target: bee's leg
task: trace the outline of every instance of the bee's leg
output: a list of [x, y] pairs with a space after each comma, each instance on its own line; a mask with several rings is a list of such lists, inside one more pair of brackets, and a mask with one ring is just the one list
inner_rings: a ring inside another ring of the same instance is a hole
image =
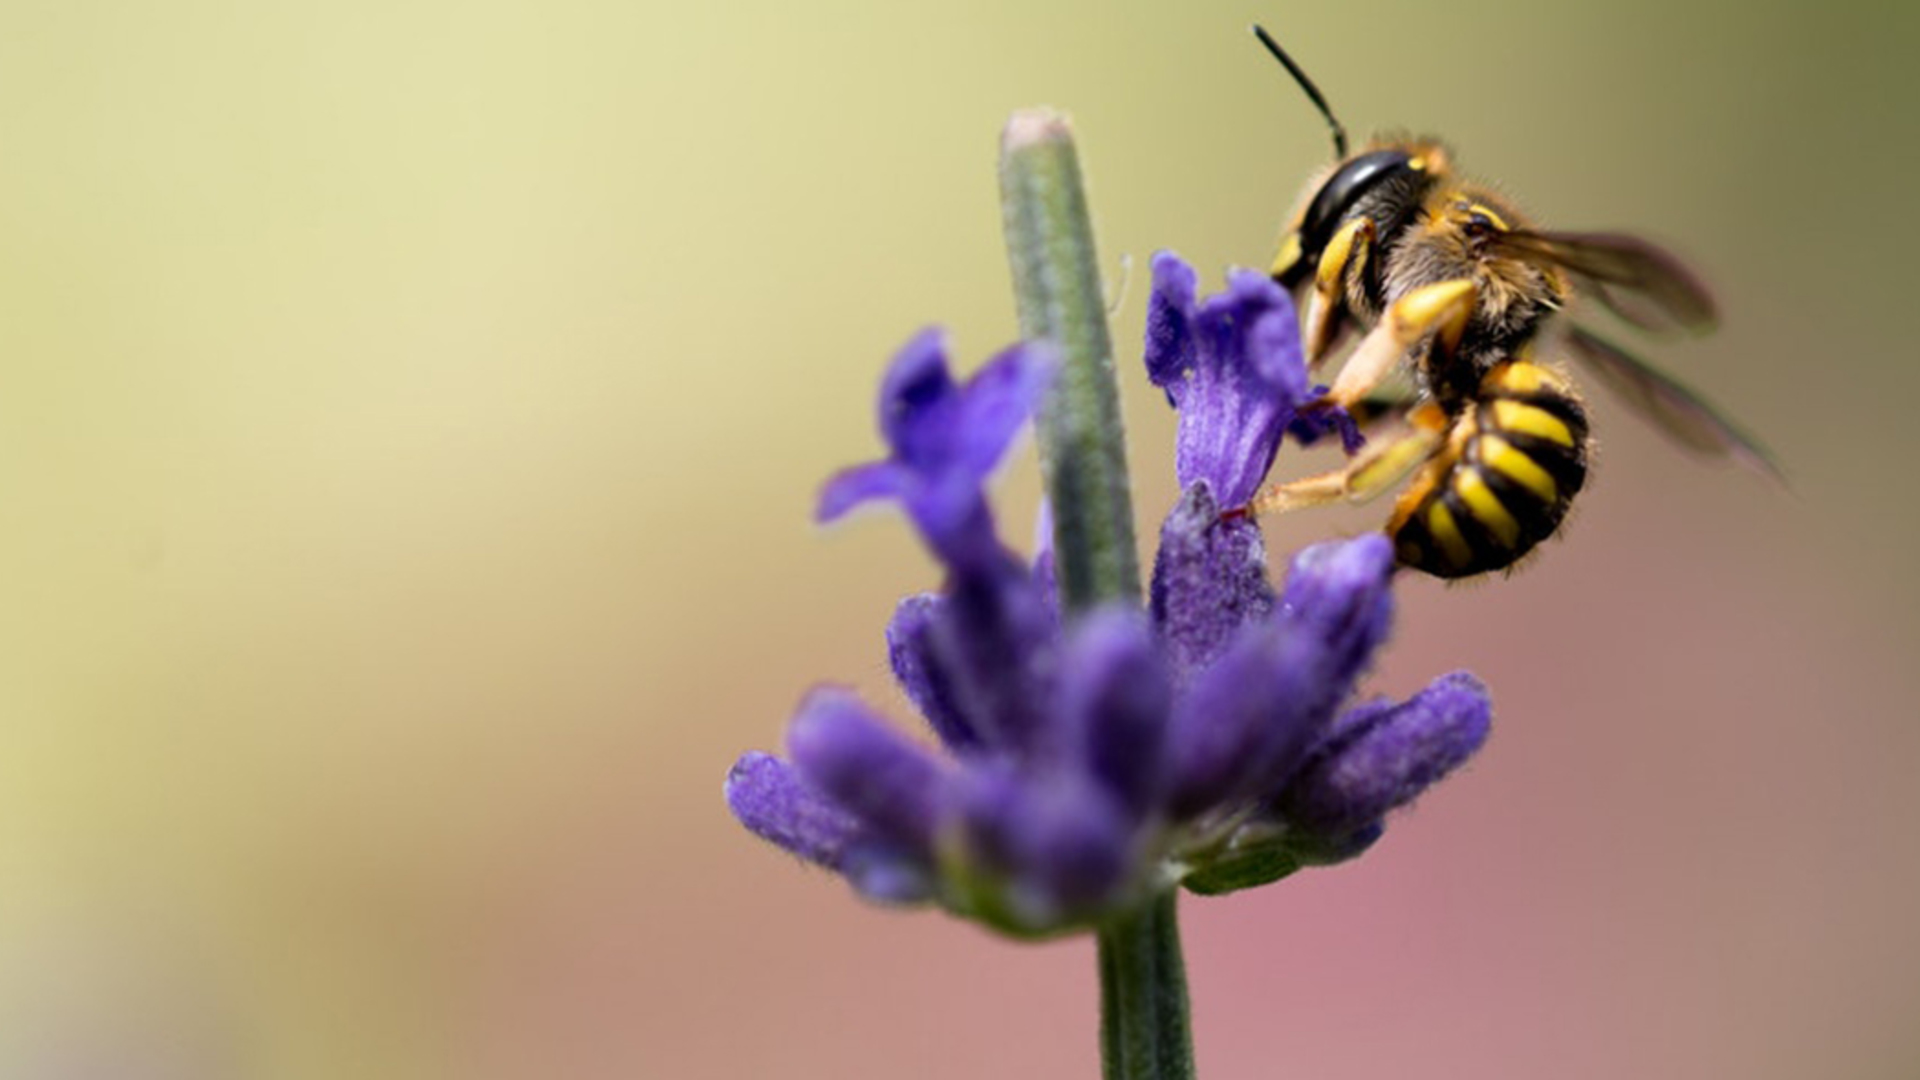
[[1372, 219], [1364, 216], [1353, 219], [1336, 232], [1326, 245], [1320, 257], [1305, 316], [1304, 355], [1309, 367], [1316, 367], [1325, 357], [1338, 331], [1345, 283], [1349, 272], [1363, 269], [1375, 238], [1375, 227]]
[[1348, 406], [1348, 412], [1357, 427], [1364, 432], [1383, 420], [1390, 419], [1403, 419], [1419, 403], [1416, 392], [1410, 387], [1401, 386], [1386, 390], [1376, 388], [1358, 401]]
[[1346, 408], [1361, 400], [1392, 371], [1412, 347], [1432, 333], [1437, 347], [1450, 351], [1457, 347], [1479, 298], [1477, 288], [1471, 280], [1462, 279], [1427, 285], [1406, 294], [1394, 302], [1349, 358], [1326, 398], [1331, 403]]
[[1407, 418], [1412, 430], [1393, 439], [1373, 443], [1343, 469], [1269, 487], [1255, 496], [1245, 511], [1252, 515], [1274, 513], [1344, 501], [1365, 502], [1393, 487], [1438, 452], [1446, 441], [1448, 422], [1440, 407], [1430, 402], [1411, 410]]

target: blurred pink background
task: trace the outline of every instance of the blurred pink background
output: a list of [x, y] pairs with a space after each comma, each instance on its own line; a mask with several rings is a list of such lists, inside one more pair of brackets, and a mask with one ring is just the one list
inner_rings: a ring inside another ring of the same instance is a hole
[[[1295, 50], [1352, 126], [1433, 129], [1550, 224], [1643, 230], [1684, 252], [1719, 286], [1727, 323], [1717, 337], [1652, 350], [1771, 442], [1792, 476], [1792, 493], [1684, 458], [1596, 392], [1601, 460], [1565, 538], [1516, 578], [1458, 589], [1412, 580], [1375, 688], [1400, 692], [1457, 665], [1489, 680], [1499, 709], [1489, 750], [1394, 826], [1366, 859], [1252, 894], [1183, 904], [1202, 1071], [1225, 1077], [1893, 1077], [1920, 1074], [1920, 618], [1911, 325], [1916, 15], [1875, 4], [1369, 5], [821, 4], [124, 4], [17, 5], [0, 40], [0, 555], [0, 1073], [24, 1078], [1095, 1076], [1092, 945], [1013, 946], [934, 914], [880, 911], [748, 836], [725, 815], [719, 782], [740, 750], [777, 747], [789, 708], [814, 680], [848, 681], [910, 722], [887, 677], [880, 632], [896, 598], [934, 582], [902, 523], [880, 514], [825, 532], [808, 523], [814, 485], [878, 448], [869, 417], [876, 373], [914, 328], [944, 321], [969, 366], [1013, 337], [992, 159], [1008, 111], [1047, 102], [1075, 114], [1109, 276], [1134, 278], [1116, 322], [1143, 536], [1171, 503], [1171, 416], [1136, 368], [1147, 255], [1173, 246], [1216, 287], [1227, 264], [1264, 265], [1297, 185], [1328, 153], [1320, 122], [1245, 32], [1259, 18]], [[1272, 553], [1382, 520], [1373, 507], [1275, 522]], [[1037, 482], [1026, 450], [996, 489], [1006, 535], [1030, 535]]]

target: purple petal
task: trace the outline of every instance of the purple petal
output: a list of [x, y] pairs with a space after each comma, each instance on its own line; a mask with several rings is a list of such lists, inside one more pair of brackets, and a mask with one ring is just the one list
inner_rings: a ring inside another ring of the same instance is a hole
[[1357, 718], [1339, 724], [1340, 735], [1320, 751], [1283, 792], [1275, 808], [1292, 825], [1309, 834], [1342, 838], [1382, 818], [1387, 812], [1406, 803], [1467, 760], [1484, 742], [1490, 728], [1491, 706], [1484, 684], [1468, 673], [1458, 672], [1440, 678], [1405, 703], [1395, 707], [1363, 706]]
[[804, 781], [791, 765], [767, 753], [755, 751], [744, 754], [729, 771], [724, 792], [730, 810], [749, 831], [800, 857], [832, 869], [839, 869], [849, 848], [859, 843], [867, 834], [857, 819]]
[[851, 467], [838, 472], [824, 484], [819, 494], [815, 511], [815, 520], [822, 524], [832, 523], [866, 502], [880, 500], [900, 500], [907, 488], [907, 478], [899, 467], [889, 461], [879, 461]]
[[994, 469], [1036, 408], [1053, 374], [1050, 350], [1043, 344], [1018, 343], [988, 361], [962, 386], [951, 376], [943, 331], [931, 327], [917, 335], [896, 356], [883, 379], [879, 408], [880, 428], [896, 459], [911, 470], [928, 473], [957, 471], [982, 479]]
[[939, 794], [944, 777], [939, 761], [925, 748], [900, 734], [844, 688], [821, 687], [807, 694], [791, 723], [788, 731], [789, 752], [796, 768], [807, 782], [848, 811], [875, 833], [904, 844], [916, 852], [931, 852], [940, 814]]
[[912, 470], [929, 470], [946, 465], [946, 448], [958, 407], [958, 389], [950, 374], [944, 329], [931, 326], [921, 331], [897, 352], [884, 375], [878, 405], [878, 423], [884, 439], [893, 450], [896, 459]]
[[933, 898], [935, 880], [932, 859], [882, 839], [804, 780], [793, 765], [763, 752], [750, 752], [742, 756], [729, 773], [724, 791], [731, 811], [751, 832], [802, 858], [841, 873], [863, 895], [878, 902], [898, 904], [921, 902]]
[[993, 560], [1001, 550], [984, 496], [984, 483], [1045, 391], [1053, 369], [1042, 346], [1015, 346], [989, 362], [965, 385], [956, 384], [949, 370], [943, 332], [933, 328], [919, 333], [896, 356], [884, 376], [879, 401], [879, 425], [891, 452], [886, 460], [846, 469], [831, 479], [821, 493], [817, 515], [823, 521], [835, 519], [861, 503], [886, 498], [901, 503], [930, 549], [952, 569]]
[[[1265, 276], [1251, 271], [1239, 270], [1230, 275], [1230, 294], [1236, 303], [1258, 313], [1246, 333], [1245, 349], [1258, 377], [1296, 403], [1304, 402], [1308, 388], [1298, 321], [1289, 297]], [[1276, 299], [1284, 302], [1270, 307]]]
[[[1356, 422], [1346, 408], [1323, 402], [1318, 408], [1297, 413], [1287, 427], [1286, 434], [1291, 435], [1300, 446], [1311, 446], [1329, 433], [1339, 434], [1344, 452], [1351, 458], [1364, 448], [1366, 441]], [[1323, 397], [1329, 388], [1317, 386], [1310, 389], [1305, 397], [1309, 401]]]
[[957, 718], [986, 745], [1014, 751], [1028, 750], [1036, 746], [1048, 721], [1044, 690], [1051, 676], [1058, 627], [1051, 605], [1030, 571], [1003, 549], [996, 560], [955, 572], [926, 629], [925, 664], [951, 689], [948, 699]]
[[1369, 533], [1351, 540], [1326, 542], [1308, 547], [1294, 557], [1280, 599], [1279, 618], [1325, 641], [1331, 650], [1328, 678], [1348, 684], [1361, 673], [1390, 632], [1393, 607], [1390, 585], [1394, 561], [1391, 543], [1383, 534]]
[[1048, 347], [1042, 343], [1024, 343], [1008, 348], [978, 370], [963, 390], [952, 437], [954, 459], [972, 474], [984, 478], [996, 467], [1017, 435], [1033, 415], [1050, 384], [1055, 370]]
[[1248, 517], [1221, 520], [1208, 484], [1203, 480], [1188, 488], [1164, 522], [1151, 585], [1150, 607], [1177, 681], [1184, 684], [1198, 671], [1214, 661], [1243, 627], [1269, 617], [1275, 596], [1266, 579], [1266, 556], [1259, 527]]
[[1166, 780], [1164, 740], [1173, 695], [1170, 680], [1146, 620], [1134, 608], [1106, 607], [1087, 614], [1075, 625], [1061, 666], [1061, 697], [1057, 723], [1074, 745], [1068, 751], [1068, 761], [1084, 769], [1138, 819], [1155, 803]]
[[1314, 753], [1315, 758], [1324, 756], [1335, 748], [1346, 745], [1356, 736], [1399, 707], [1399, 703], [1385, 697], [1378, 697], [1357, 704], [1340, 713], [1327, 727]]
[[1177, 407], [1183, 395], [1195, 348], [1193, 323], [1197, 308], [1197, 274], [1191, 266], [1171, 253], [1163, 251], [1155, 254], [1151, 261], [1152, 285], [1147, 312], [1144, 358], [1150, 382], [1166, 391], [1170, 403]]
[[934, 648], [935, 630], [942, 599], [929, 593], [903, 599], [886, 631], [890, 665], [900, 685], [946, 746], [958, 750], [980, 746], [982, 737], [963, 714], [950, 666], [942, 663]]
[[1167, 251], [1154, 256], [1154, 293], [1149, 302], [1146, 361], [1150, 379], [1165, 390], [1179, 412], [1175, 473], [1183, 488], [1203, 479], [1211, 484], [1221, 505], [1238, 508], [1251, 499], [1266, 474], [1284, 431], [1309, 392], [1295, 312], [1285, 291], [1261, 274], [1240, 270], [1229, 276], [1228, 291], [1195, 304], [1193, 271]]
[[1303, 761], [1347, 691], [1346, 683], [1330, 679], [1330, 649], [1320, 638], [1284, 625], [1249, 626], [1211, 666], [1199, 673], [1176, 706], [1168, 742], [1174, 779], [1170, 807], [1175, 817], [1190, 817], [1213, 807], [1231, 804], [1273, 789]]

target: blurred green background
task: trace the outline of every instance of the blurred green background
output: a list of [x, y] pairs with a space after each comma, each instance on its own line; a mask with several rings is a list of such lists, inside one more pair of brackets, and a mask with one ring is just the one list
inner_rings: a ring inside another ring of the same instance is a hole
[[[1095, 1008], [1091, 944], [1009, 945], [931, 914], [881, 912], [745, 835], [724, 814], [719, 781], [740, 749], [777, 746], [792, 702], [815, 679], [848, 681], [909, 719], [886, 677], [880, 630], [896, 598], [934, 581], [903, 525], [880, 514], [825, 532], [808, 521], [813, 487], [835, 467], [871, 456], [874, 377], [912, 330], [944, 321], [968, 367], [1014, 335], [992, 163], [998, 128], [1013, 107], [1054, 103], [1075, 115], [1109, 276], [1134, 278], [1116, 323], [1144, 535], [1172, 500], [1170, 415], [1136, 368], [1147, 255], [1175, 247], [1216, 287], [1227, 264], [1264, 265], [1298, 183], [1328, 155], [1321, 122], [1245, 31], [1258, 18], [1292, 47], [1352, 126], [1432, 129], [1549, 224], [1644, 231], [1686, 253], [1722, 295], [1725, 330], [1657, 352], [1774, 445], [1793, 491], [1689, 460], [1599, 397], [1600, 463], [1564, 539], [1515, 579], [1456, 589], [1412, 580], [1376, 688], [1401, 692], [1446, 668], [1470, 665], [1494, 685], [1500, 710], [1491, 747], [1357, 864], [1185, 910], [1201, 1069], [1210, 1077], [1902, 1077], [1920, 1074], [1920, 567], [1911, 559], [1920, 367], [1912, 334], [1917, 14], [1896, 3], [885, 3], [142, 3], [12, 0], [0, 13], [0, 1074], [30, 1078], [1094, 1076]], [[1273, 552], [1380, 521], [1375, 507], [1274, 522]], [[1024, 451], [997, 490], [1007, 535], [1028, 536], [1038, 485]]]

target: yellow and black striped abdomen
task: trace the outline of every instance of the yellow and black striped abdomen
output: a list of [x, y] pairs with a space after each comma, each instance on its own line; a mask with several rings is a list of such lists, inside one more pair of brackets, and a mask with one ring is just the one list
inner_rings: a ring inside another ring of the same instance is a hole
[[1557, 530], [1586, 477], [1589, 440], [1585, 411], [1569, 386], [1556, 374], [1531, 362], [1515, 360], [1495, 366], [1482, 381], [1477, 398], [1460, 410], [1441, 450], [1402, 496], [1388, 528], [1401, 564], [1444, 578], [1461, 578], [1508, 568]]

